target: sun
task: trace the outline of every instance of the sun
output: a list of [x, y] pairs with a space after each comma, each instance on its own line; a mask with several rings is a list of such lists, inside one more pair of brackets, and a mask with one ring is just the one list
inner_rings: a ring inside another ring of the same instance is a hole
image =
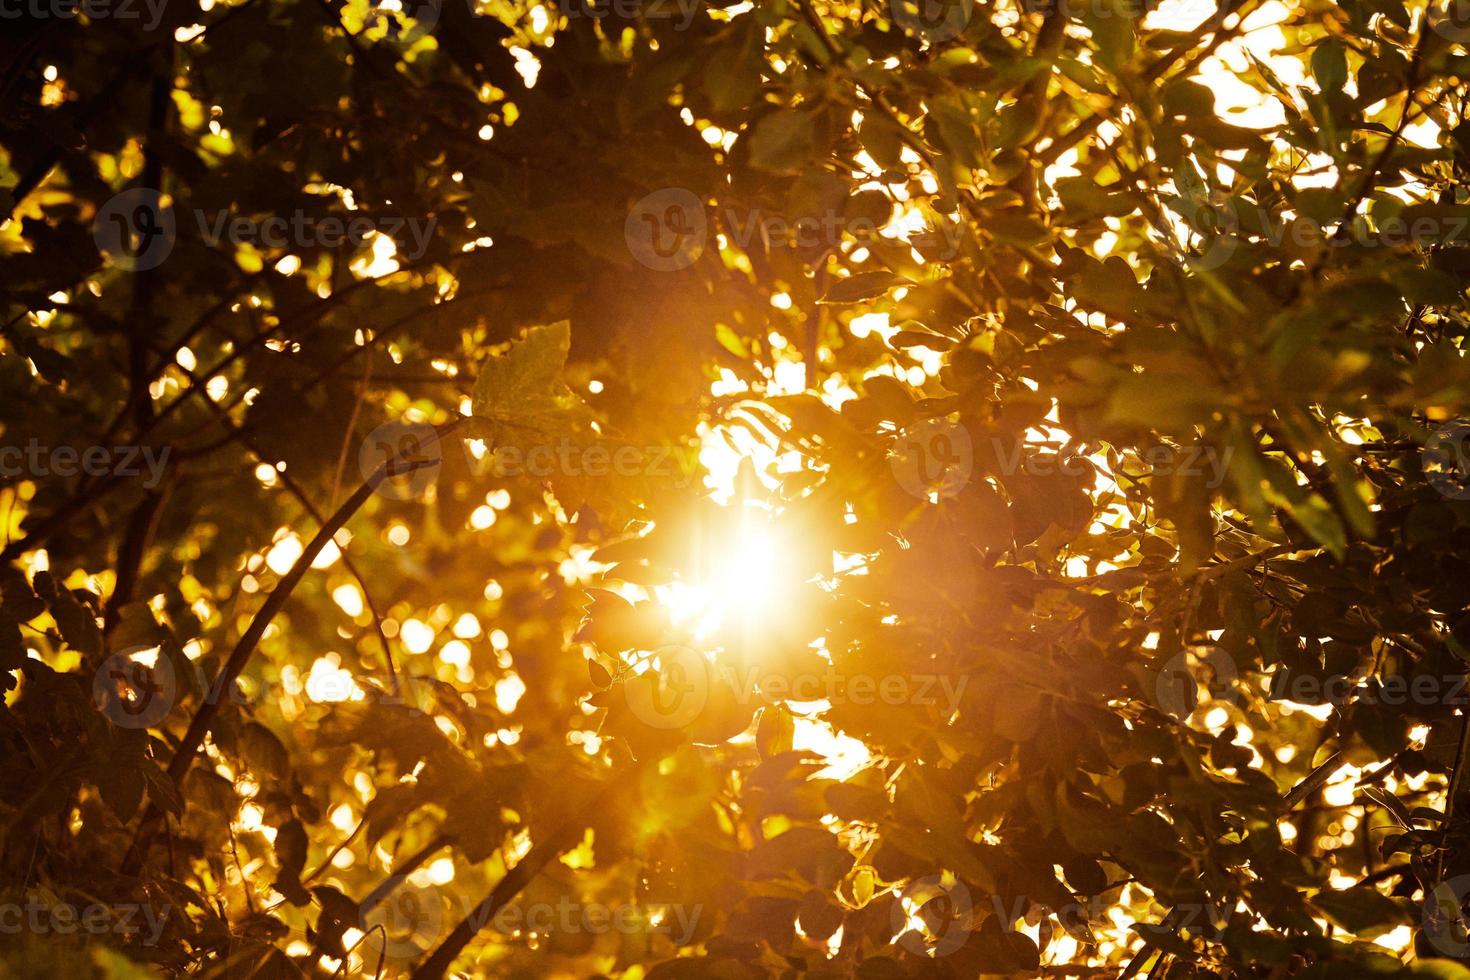
[[725, 555], [720, 556], [713, 586], [717, 600], [727, 612], [754, 617], [768, 617], [777, 611], [780, 604], [779, 583], [781, 578], [780, 549], [771, 528], [747, 514], [742, 515], [739, 528]]
[[706, 545], [699, 557], [698, 568], [691, 577], [654, 589], [657, 600], [667, 609], [673, 622], [690, 628], [697, 640], [707, 639], [723, 629], [741, 625], [752, 627], [771, 623], [782, 615], [789, 584], [783, 568], [781, 543], [770, 522], [769, 515], [756, 508], [741, 507], [731, 526]]

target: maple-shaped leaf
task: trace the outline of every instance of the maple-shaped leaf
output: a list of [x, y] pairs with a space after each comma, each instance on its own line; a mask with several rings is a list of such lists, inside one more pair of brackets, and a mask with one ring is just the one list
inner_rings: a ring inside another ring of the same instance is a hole
[[564, 383], [562, 375], [570, 344], [569, 322], [564, 320], [550, 325], [531, 327], [503, 353], [486, 361], [475, 386], [472, 401], [472, 414], [480, 422], [476, 427], [497, 445], [572, 431], [587, 414], [585, 405]]

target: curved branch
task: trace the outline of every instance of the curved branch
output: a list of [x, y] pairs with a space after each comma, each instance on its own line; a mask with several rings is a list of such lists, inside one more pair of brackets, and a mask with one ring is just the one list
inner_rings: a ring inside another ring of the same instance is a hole
[[[420, 460], [406, 460], [402, 451], [383, 464], [319, 528], [316, 534], [258, 611], [216, 677], [189, 726], [167, 770], [168, 775], [176, 785], [181, 785], [205, 737], [211, 729], [223, 705], [225, 693], [232, 688], [256, 648], [266, 629], [283, 607], [316, 558], [335, 534], [363, 505], [387, 477], [405, 474], [427, 463]], [[162, 815], [156, 804], [150, 803], [120, 870], [123, 875], [134, 876], [140, 868], [151, 842], [152, 832]], [[465, 421], [461, 417], [435, 429], [436, 440], [441, 439]]]
[[[545, 867], [565, 851], [575, 846], [589, 822], [589, 817], [574, 818], [561, 824], [547, 837], [534, 845], [524, 858], [506, 873], [489, 893], [411, 975], [411, 980], [440, 980], [471, 940]], [[657, 756], [645, 756], [628, 771], [615, 774], [566, 808], [574, 814], [594, 814], [612, 806], [620, 796], [638, 785], [637, 775], [648, 765], [657, 760]]]

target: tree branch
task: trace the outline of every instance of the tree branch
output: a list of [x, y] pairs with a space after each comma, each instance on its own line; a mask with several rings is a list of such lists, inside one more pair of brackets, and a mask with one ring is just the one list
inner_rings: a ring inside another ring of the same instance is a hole
[[[443, 976], [468, 943], [547, 865], [565, 851], [576, 845], [589, 821], [588, 817], [575, 817], [564, 822], [531, 849], [514, 868], [510, 869], [491, 891], [411, 975], [411, 980], [437, 980]], [[621, 795], [636, 787], [639, 781], [637, 777], [657, 757], [645, 756], [629, 771], [614, 774], [567, 808], [573, 814], [592, 814], [613, 806]]]
[[[216, 677], [189, 726], [167, 770], [168, 775], [176, 785], [181, 785], [202, 742], [211, 729], [224, 703], [225, 695], [240, 675], [268, 626], [283, 607], [317, 556], [340, 528], [358, 511], [383, 480], [426, 465], [424, 461], [406, 461], [401, 452], [377, 469], [358, 489], [322, 526], [258, 611]], [[146, 857], [153, 830], [162, 812], [151, 802], [121, 868], [121, 874], [135, 876]], [[465, 421], [462, 417], [435, 429], [436, 438], [441, 439]]]

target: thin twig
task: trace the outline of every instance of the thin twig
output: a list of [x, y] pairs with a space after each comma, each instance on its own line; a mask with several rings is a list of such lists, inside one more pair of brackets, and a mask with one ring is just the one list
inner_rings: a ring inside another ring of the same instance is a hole
[[[181, 785], [205, 737], [210, 731], [225, 701], [226, 692], [231, 689], [272, 621], [283, 607], [318, 555], [335, 534], [362, 506], [384, 479], [410, 471], [425, 464], [423, 460], [406, 461], [402, 452], [384, 462], [320, 528], [256, 614], [216, 677], [190, 724], [167, 770], [175, 785]], [[159, 808], [151, 802], [121, 868], [122, 875], [133, 876], [141, 867], [150, 844], [153, 829], [161, 817]], [[462, 417], [435, 428], [435, 439], [441, 439], [464, 422]]]

